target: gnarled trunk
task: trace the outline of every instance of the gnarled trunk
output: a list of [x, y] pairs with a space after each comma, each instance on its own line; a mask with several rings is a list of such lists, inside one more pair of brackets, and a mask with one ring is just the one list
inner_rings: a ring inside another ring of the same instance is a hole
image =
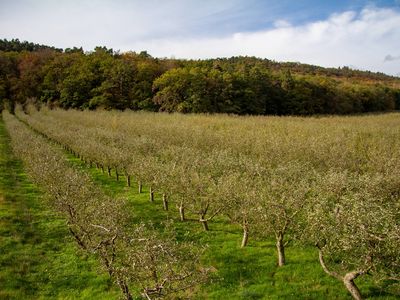
[[319, 260], [324, 272], [333, 277], [343, 282], [346, 288], [350, 293], [353, 298], [357, 300], [362, 300], [362, 297], [360, 292], [357, 286], [354, 282], [355, 279], [359, 276], [365, 273], [364, 271], [355, 271], [347, 273], [344, 277], [333, 271], [330, 271], [325, 263], [325, 262], [322, 251], [319, 247]]
[[108, 176], [111, 177], [111, 167], [108, 166], [107, 169]]
[[127, 175], [126, 173], [126, 183], [129, 188], [131, 185], [131, 180], [130, 175]]
[[346, 288], [350, 293], [355, 300], [362, 300], [362, 296], [357, 286], [354, 282], [355, 279], [359, 276], [363, 274], [364, 273], [359, 271], [355, 271], [346, 274], [343, 279], [343, 282]]
[[276, 245], [278, 256], [278, 266], [280, 267], [284, 265], [285, 265], [285, 252], [283, 238], [283, 234], [282, 236], [281, 234], [276, 237]]

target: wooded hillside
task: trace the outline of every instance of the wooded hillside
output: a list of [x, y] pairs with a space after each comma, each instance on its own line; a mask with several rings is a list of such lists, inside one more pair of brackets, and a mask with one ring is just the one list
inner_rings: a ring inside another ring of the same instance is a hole
[[400, 78], [390, 76], [380, 73], [354, 70], [347, 67], [339, 68], [326, 68], [298, 63], [280, 63], [266, 59], [251, 57], [236, 57], [219, 59], [197, 60], [162, 59], [154, 58], [144, 51], [139, 53], [133, 52], [121, 53], [105, 47], [96, 47], [92, 52], [84, 52], [82, 48], [68, 48], [63, 50], [52, 47], [15, 40], [8, 41], [0, 39], [0, 105], [6, 104], [12, 108], [17, 103], [44, 103], [65, 108], [94, 109], [100, 107], [107, 109], [124, 109], [177, 112], [294, 115], [325, 114], [345, 114], [380, 111], [388, 111], [400, 108]]

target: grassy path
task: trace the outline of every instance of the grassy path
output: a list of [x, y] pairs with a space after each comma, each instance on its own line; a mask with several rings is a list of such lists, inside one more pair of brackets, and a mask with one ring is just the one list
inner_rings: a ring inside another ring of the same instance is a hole
[[37, 188], [31, 183], [23, 172], [21, 162], [14, 158], [9, 143], [9, 138], [0, 115], [0, 299], [118, 299], [119, 292], [113, 289], [106, 275], [99, 275], [95, 259], [80, 255], [65, 226], [65, 222], [47, 207]]

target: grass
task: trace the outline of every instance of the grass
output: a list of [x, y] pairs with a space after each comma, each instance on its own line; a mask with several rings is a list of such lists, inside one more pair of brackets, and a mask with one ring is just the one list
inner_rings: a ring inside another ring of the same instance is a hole
[[49, 207], [37, 187], [31, 183], [25, 174], [21, 162], [13, 157], [5, 127], [0, 117], [0, 299], [117, 299], [119, 294], [110, 281], [98, 268], [97, 261], [93, 258], [81, 254], [69, 234], [64, 220], [55, 214]]
[[[177, 210], [171, 203], [169, 212], [163, 211], [161, 195], [156, 195], [154, 203], [150, 203], [148, 189], [144, 187], [143, 192], [139, 195], [137, 186], [134, 182], [130, 188], [126, 187], [123, 175], [118, 182], [114, 177], [109, 177], [94, 167], [89, 167], [75, 157], [68, 155], [69, 160], [76, 166], [90, 173], [95, 182], [103, 188], [105, 192], [114, 197], [124, 197], [130, 199], [132, 213], [139, 219], [156, 223], [168, 219], [174, 221], [178, 239], [183, 239], [195, 241], [200, 245], [208, 245], [202, 258], [204, 265], [212, 267], [214, 271], [211, 276], [211, 282], [201, 287], [191, 298], [196, 299], [352, 299], [341, 282], [326, 275], [319, 264], [317, 251], [312, 247], [307, 247], [296, 245], [287, 248], [287, 265], [279, 268], [276, 263], [275, 245], [273, 240], [266, 241], [254, 239], [250, 240], [249, 246], [245, 248], [240, 248], [241, 236], [240, 228], [231, 224], [222, 218], [210, 222], [210, 232], [204, 232], [199, 223], [194, 221], [180, 222]], [[375, 286], [367, 276], [356, 280], [364, 297], [370, 299], [398, 299], [398, 296], [387, 294], [382, 289]]]

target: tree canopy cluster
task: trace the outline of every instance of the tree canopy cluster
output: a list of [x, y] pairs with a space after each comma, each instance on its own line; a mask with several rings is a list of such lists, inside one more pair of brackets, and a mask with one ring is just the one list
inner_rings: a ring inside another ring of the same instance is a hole
[[68, 48], [64, 50], [22, 41], [17, 40], [0, 40], [0, 101], [12, 106], [16, 103], [43, 103], [64, 108], [94, 109], [100, 107], [107, 109], [124, 109], [198, 113], [268, 114], [281, 115], [339, 114], [395, 110], [400, 108], [400, 79], [379, 73], [375, 73], [353, 70], [347, 67], [337, 69], [294, 63], [281, 63], [253, 57], [235, 57], [223, 59], [195, 60], [163, 59], [153, 58], [145, 51], [138, 53], [133, 52], [121, 53], [105, 47], [96, 47], [92, 52], [84, 52], [82, 48]]
[[13, 39], [9, 41], [6, 39], [0, 39], [0, 51], [4, 51], [8, 52], [13, 51], [19, 52], [26, 51], [36, 51], [43, 50], [47, 49], [59, 52], [62, 52], [63, 50], [59, 48], [57, 48], [50, 46], [39, 44], [26, 41], [22, 41], [22, 42], [18, 39]]

